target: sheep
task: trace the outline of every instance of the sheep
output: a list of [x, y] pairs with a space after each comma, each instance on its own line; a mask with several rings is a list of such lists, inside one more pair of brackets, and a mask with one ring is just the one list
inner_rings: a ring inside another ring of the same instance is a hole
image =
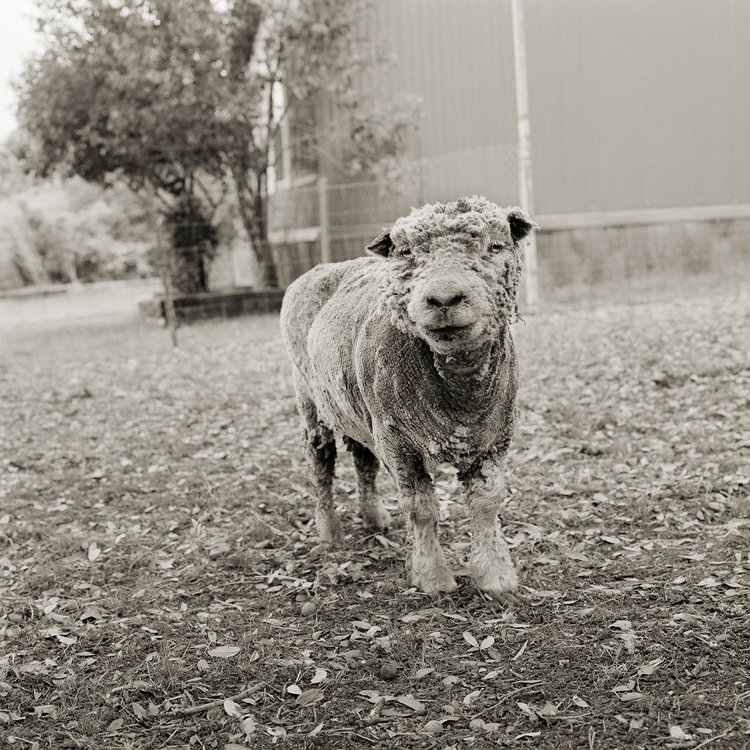
[[439, 508], [430, 474], [438, 464], [452, 464], [467, 495], [472, 535], [468, 568], [478, 588], [497, 600], [512, 598], [518, 584], [517, 574], [499, 527], [498, 511], [505, 492], [504, 463], [516, 420], [517, 360], [509, 325], [518, 319], [517, 295], [522, 266], [523, 239], [537, 226], [521, 208], [503, 209], [483, 197], [474, 196], [414, 209], [368, 245], [369, 256], [317, 266], [294, 281], [286, 291], [281, 310], [282, 334], [291, 359], [298, 409], [304, 422], [305, 444], [316, 502], [315, 520], [320, 542], [336, 544], [343, 533], [333, 505], [332, 484], [336, 454], [335, 432], [340, 434], [354, 458], [361, 514], [366, 527], [384, 531], [392, 520], [376, 493], [375, 480], [381, 461], [395, 481], [412, 548], [408, 573], [411, 585], [431, 594], [456, 590], [456, 582], [438, 541]]

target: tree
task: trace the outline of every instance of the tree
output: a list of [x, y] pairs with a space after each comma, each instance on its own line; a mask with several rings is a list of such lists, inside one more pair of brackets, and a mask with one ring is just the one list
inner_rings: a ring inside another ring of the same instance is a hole
[[[221, 147], [222, 135], [214, 114], [219, 102], [212, 85], [217, 76], [215, 64], [219, 51], [214, 25], [214, 12], [208, 0], [163, 0], [156, 2], [94, 0], [66, 2], [53, 0], [40, 4], [41, 23], [46, 39], [45, 51], [28, 67], [21, 85], [20, 120], [38, 143], [33, 166], [42, 176], [61, 166], [88, 180], [100, 182], [121, 178], [135, 191], [148, 193], [161, 203], [164, 215], [198, 226], [209, 220], [217, 205], [222, 173]], [[202, 267], [206, 242], [193, 249], [197, 265]]]
[[[28, 67], [20, 85], [20, 120], [37, 142], [35, 170], [43, 174], [63, 166], [88, 180], [105, 181], [119, 175], [135, 190], [148, 193], [160, 201], [169, 223], [191, 224], [202, 237], [195, 251], [201, 262], [211, 251], [214, 234], [204, 231], [222, 200], [233, 193], [266, 284], [276, 286], [276, 274], [267, 234], [267, 186], [276, 136], [290, 105], [330, 95], [338, 101], [343, 140], [367, 137], [367, 145], [356, 158], [341, 157], [361, 171], [404, 144], [410, 112], [391, 111], [389, 122], [361, 96], [353, 95], [354, 81], [378, 56], [363, 37], [368, 0], [236, 0], [220, 7], [207, 0], [39, 0], [40, 26], [46, 38], [45, 51]], [[286, 106], [278, 106], [282, 85], [286, 95]]]

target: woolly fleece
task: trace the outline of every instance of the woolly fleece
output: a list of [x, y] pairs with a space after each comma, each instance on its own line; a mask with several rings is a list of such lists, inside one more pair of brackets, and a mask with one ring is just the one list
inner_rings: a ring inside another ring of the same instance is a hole
[[362, 514], [366, 525], [383, 530], [390, 520], [375, 491], [375, 475], [381, 460], [395, 480], [412, 539], [410, 580], [428, 592], [451, 591], [456, 585], [437, 540], [438, 508], [429, 471], [442, 462], [456, 467], [467, 494], [473, 530], [469, 567], [478, 586], [499, 600], [517, 588], [517, 577], [496, 518], [504, 492], [504, 460], [514, 428], [517, 384], [516, 354], [509, 326], [516, 320], [523, 238], [536, 226], [520, 208], [505, 209], [474, 195], [448, 204], [429, 204], [400, 219], [368, 247], [373, 256], [316, 267], [295, 281], [287, 290], [281, 311], [282, 331], [292, 360], [299, 409], [305, 423], [305, 442], [316, 499], [316, 521], [321, 541], [335, 542], [342, 534], [333, 506], [332, 485], [335, 456], [335, 433], [342, 436], [355, 457]]

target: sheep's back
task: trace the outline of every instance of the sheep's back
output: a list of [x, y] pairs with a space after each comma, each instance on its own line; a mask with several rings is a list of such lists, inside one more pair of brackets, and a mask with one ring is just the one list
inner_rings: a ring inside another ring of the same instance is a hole
[[314, 401], [321, 417], [329, 426], [355, 438], [364, 438], [367, 431], [367, 415], [357, 385], [354, 359], [355, 343], [368, 318], [376, 314], [385, 283], [385, 261], [379, 258], [364, 257], [355, 260], [317, 266], [293, 282], [286, 292], [281, 313], [282, 332], [291, 357], [307, 393]]

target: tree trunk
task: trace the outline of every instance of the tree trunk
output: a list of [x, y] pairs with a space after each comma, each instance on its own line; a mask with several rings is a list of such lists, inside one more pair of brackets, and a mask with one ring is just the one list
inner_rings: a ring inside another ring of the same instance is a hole
[[240, 215], [251, 242], [252, 248], [261, 273], [261, 282], [264, 287], [275, 288], [279, 286], [277, 271], [270, 244], [268, 240], [267, 201], [263, 195], [259, 183], [254, 190], [249, 187], [241, 168], [236, 168], [232, 170]]

